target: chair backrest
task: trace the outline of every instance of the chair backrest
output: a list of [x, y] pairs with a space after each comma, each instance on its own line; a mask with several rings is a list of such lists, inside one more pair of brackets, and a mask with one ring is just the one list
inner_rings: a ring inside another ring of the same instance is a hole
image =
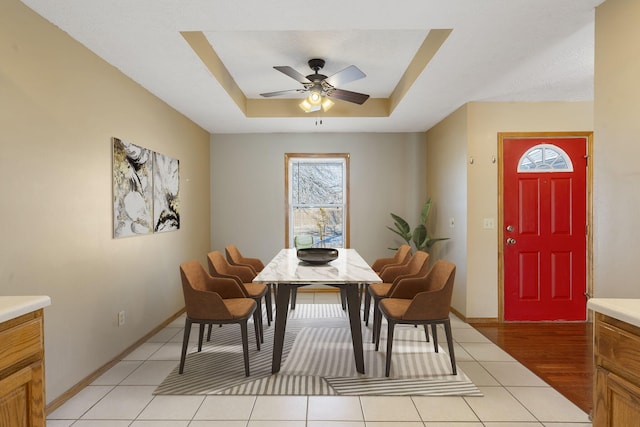
[[[197, 260], [192, 260], [184, 263], [180, 264], [180, 271], [186, 312], [189, 317], [196, 319], [206, 319], [213, 318], [225, 319], [231, 317], [223, 302], [221, 296], [214, 292], [210, 292], [209, 286], [211, 277]], [[207, 292], [208, 299], [202, 298], [202, 292]]]
[[444, 260], [437, 260], [429, 271], [429, 274], [427, 275], [426, 288], [425, 290], [432, 291], [443, 289], [453, 289], [453, 285], [455, 277], [456, 266], [454, 263]]
[[225, 247], [225, 252], [227, 260], [230, 264], [243, 264], [242, 259], [243, 258], [238, 248], [234, 245], [229, 245]]
[[415, 287], [417, 292], [405, 314], [405, 319], [443, 319], [449, 316], [455, 278], [456, 265], [446, 260], [438, 260], [433, 265], [424, 281], [420, 281]]
[[209, 271], [212, 276], [217, 276], [221, 277], [229, 275], [232, 275], [230, 271], [231, 264], [227, 261], [220, 251], [212, 251], [207, 254], [207, 258], [209, 267]]
[[260, 259], [256, 258], [252, 258], [244, 257], [239, 250], [235, 245], [229, 245], [225, 247], [225, 252], [227, 261], [232, 265], [243, 265], [250, 266], [254, 270], [256, 274], [261, 271], [264, 267], [264, 265]]
[[451, 262], [443, 260], [439, 260], [434, 263], [426, 277], [422, 278], [411, 278], [400, 280], [391, 296], [393, 298], [411, 299], [411, 303], [407, 308], [403, 316], [404, 320], [436, 320], [448, 318], [451, 307], [451, 300], [453, 296], [453, 284], [455, 280], [456, 270], [456, 265]]
[[406, 265], [411, 258], [412, 252], [411, 246], [404, 244], [403, 243], [396, 251], [392, 258], [381, 258], [376, 260], [372, 266], [372, 267], [379, 275], [383, 273], [385, 269], [396, 266]]
[[416, 251], [406, 265], [399, 265], [389, 266], [382, 271], [380, 276], [384, 283], [391, 283], [400, 277], [422, 275], [426, 275], [428, 271], [429, 257], [429, 253], [422, 251]]
[[295, 236], [294, 237], [294, 245], [296, 249], [312, 248], [313, 244], [313, 236], [309, 235], [297, 235]]
[[230, 265], [221, 251], [213, 251], [207, 254], [207, 258], [208, 262], [210, 275], [214, 277], [225, 277], [232, 278], [238, 281], [239, 284], [252, 282], [253, 279], [256, 275], [255, 270], [249, 266], [245, 265]]
[[410, 260], [411, 256], [411, 246], [404, 244], [397, 249], [397, 250], [393, 258], [394, 258], [393, 264], [405, 264]]
[[200, 291], [209, 291], [207, 283], [210, 276], [198, 260], [192, 260], [180, 264], [181, 275], [183, 282], [189, 284], [191, 288]]

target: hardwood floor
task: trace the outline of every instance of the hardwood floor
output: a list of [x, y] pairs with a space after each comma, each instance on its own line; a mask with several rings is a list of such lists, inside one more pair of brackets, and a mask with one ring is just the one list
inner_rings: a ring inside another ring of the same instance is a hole
[[590, 413], [593, 406], [592, 400], [593, 382], [592, 323], [508, 323], [506, 324], [471, 324], [481, 333], [557, 390], [584, 411]]

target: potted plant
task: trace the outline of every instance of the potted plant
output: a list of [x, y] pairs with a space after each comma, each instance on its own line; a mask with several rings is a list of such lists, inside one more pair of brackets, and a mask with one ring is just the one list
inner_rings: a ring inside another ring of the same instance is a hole
[[[431, 199], [429, 198], [422, 207], [420, 223], [412, 231], [408, 222], [401, 217], [393, 213], [390, 214], [394, 221], [395, 229], [387, 225], [387, 228], [398, 235], [409, 245], [413, 244], [416, 250], [428, 252], [429, 248], [439, 241], [448, 240], [448, 238], [443, 238], [439, 237], [435, 238], [430, 236], [429, 235], [426, 225], [432, 203]], [[397, 250], [397, 248], [388, 248], [392, 250]]]

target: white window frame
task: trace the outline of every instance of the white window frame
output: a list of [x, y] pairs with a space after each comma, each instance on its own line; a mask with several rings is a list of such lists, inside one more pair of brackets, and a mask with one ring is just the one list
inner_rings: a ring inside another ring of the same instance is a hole
[[[343, 202], [341, 206], [343, 210], [343, 245], [346, 249], [350, 247], [349, 206], [349, 165], [350, 155], [347, 153], [285, 153], [285, 248], [294, 247], [293, 240], [293, 222], [292, 218], [294, 206], [292, 202], [292, 168], [294, 163], [305, 162], [341, 162], [344, 168], [343, 179]], [[332, 207], [332, 205], [302, 205], [305, 207]]]

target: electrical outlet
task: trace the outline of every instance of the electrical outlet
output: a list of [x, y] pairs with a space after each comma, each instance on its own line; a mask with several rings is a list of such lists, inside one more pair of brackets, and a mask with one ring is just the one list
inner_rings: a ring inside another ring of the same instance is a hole
[[125, 323], [125, 311], [123, 310], [118, 313], [118, 327], [120, 327], [124, 325]]

